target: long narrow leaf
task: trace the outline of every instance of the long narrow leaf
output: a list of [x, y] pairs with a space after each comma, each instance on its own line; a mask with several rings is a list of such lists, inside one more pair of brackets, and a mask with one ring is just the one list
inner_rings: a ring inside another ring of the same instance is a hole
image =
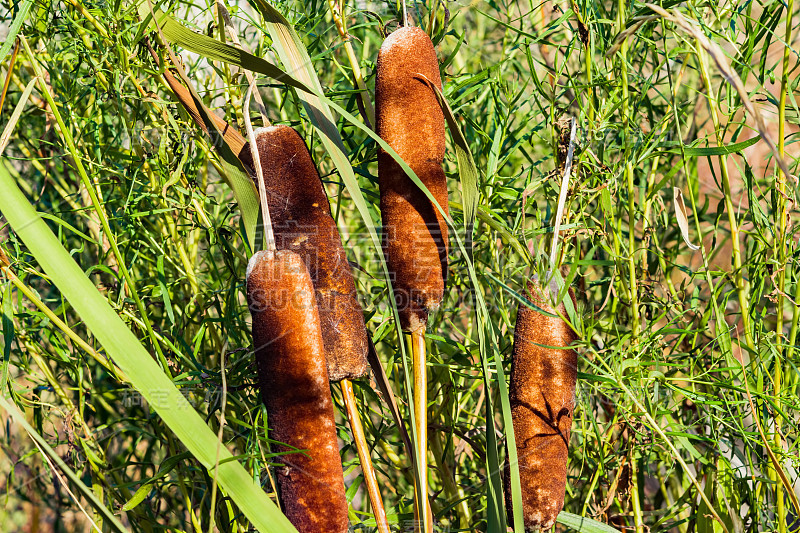
[[[206, 123], [200, 110], [196, 104], [191, 92], [185, 87], [168, 71], [163, 72], [164, 77], [180, 102], [193, 119], [201, 128], [206, 133], [210, 135], [211, 131]], [[234, 154], [239, 154], [247, 141], [237, 130], [233, 128], [223, 119], [213, 112], [206, 110], [207, 116], [214, 122], [214, 126], [220, 131], [226, 143]]]
[[18, 12], [5, 38], [5, 40], [0, 48], [0, 63], [4, 62], [6, 57], [14, 43], [23, 23], [27, 18], [33, 4], [33, 0], [24, 0], [21, 4]]
[[19, 119], [36, 82], [38, 78], [33, 78], [24, 89], [14, 110], [0, 137], [0, 155], [3, 152]]
[[[192, 31], [185, 27], [170, 16], [159, 9], [155, 9], [155, 14], [164, 36], [172, 42], [179, 44], [188, 50], [198, 53], [210, 59], [237, 65], [252, 71], [260, 72], [287, 85], [303, 90], [309, 91], [305, 85], [276, 66], [269, 62], [235, 47], [221, 42], [215, 39]], [[147, 23], [153, 21], [146, 0], [140, 0], [138, 7], [140, 17]]]
[[467, 244], [467, 249], [471, 251], [472, 233], [477, 214], [479, 193], [478, 188], [478, 171], [466, 139], [457, 122], [451, 107], [438, 87], [425, 77], [426, 83], [433, 89], [444, 115], [454, 143], [459, 171], [459, 177], [461, 182], [462, 206], [464, 221], [465, 237]]
[[561, 511], [557, 518], [557, 522], [580, 533], [620, 533], [617, 529], [592, 519]]
[[[211, 471], [216, 463], [217, 437], [157, 364], [88, 278], [35, 211], [4, 166], [0, 164], [0, 210], [50, 278], [84, 321], [87, 326], [114, 361], [125, 373], [136, 388], [203, 467]], [[292, 532], [296, 531], [262, 489], [253, 480], [240, 463], [232, 459], [231, 453], [224, 446], [220, 451], [217, 481], [256, 528], [263, 532]]]

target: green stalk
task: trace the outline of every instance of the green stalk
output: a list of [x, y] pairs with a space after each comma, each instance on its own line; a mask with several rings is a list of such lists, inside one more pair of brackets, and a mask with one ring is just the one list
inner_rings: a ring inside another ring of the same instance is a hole
[[110, 39], [109, 33], [95, 18], [88, 10], [85, 6], [84, 6], [77, 0], [68, 0], [84, 17], [88, 22], [92, 24], [101, 36], [106, 39]]
[[453, 501], [460, 500], [455, 509], [459, 518], [459, 526], [461, 529], [468, 530], [472, 523], [472, 515], [462, 487], [456, 482], [454, 474], [450, 468], [444, 453], [444, 449], [441, 439], [441, 432], [437, 431], [432, 434], [431, 441], [431, 445], [437, 470], [441, 473], [440, 477], [448, 500]]
[[[777, 310], [776, 331], [778, 347], [774, 371], [774, 392], [776, 399], [780, 397], [782, 390], [782, 368], [784, 361], [781, 357], [780, 340], [783, 335], [784, 295], [786, 279], [787, 254], [786, 242], [788, 215], [786, 211], [786, 183], [789, 178], [779, 167], [777, 177], [778, 192], [777, 197], [778, 205], [779, 231], [777, 240], [779, 268], [778, 273]], [[788, 0], [785, 24], [785, 39], [778, 113], [778, 151], [781, 158], [785, 156], [785, 137], [786, 105], [789, 77], [790, 44], [792, 35], [793, 0]], [[786, 533], [786, 510], [784, 502], [783, 484], [776, 483], [776, 508], [779, 533]], [[780, 431], [781, 425], [780, 415], [776, 412], [774, 421], [775, 427], [774, 442], [776, 451], [782, 450], [783, 444]], [[793, 319], [793, 326], [796, 322], [794, 318], [797, 314], [797, 307], [794, 305]], [[790, 346], [787, 351], [792, 351]]]
[[610, 429], [606, 432], [605, 436], [601, 436], [600, 441], [600, 449], [599, 458], [601, 459], [598, 463], [589, 485], [589, 489], [586, 491], [587, 495], [580, 512], [580, 516], [585, 516], [591, 502], [591, 498], [599, 481], [601, 474], [604, 473], [602, 462], [602, 457], [606, 456], [614, 442], [613, 428], [617, 425], [620, 411], [616, 410], [613, 415], [613, 417], [609, 424]]
[[595, 96], [594, 92], [592, 67], [593, 63], [592, 58], [592, 35], [585, 17], [584, 18], [583, 23], [587, 30], [588, 34], [588, 41], [585, 46], [584, 54], [584, 58], [587, 81], [588, 116], [589, 122], [589, 130], [594, 132], [595, 110]]
[[[236, 104], [237, 100], [241, 103], [241, 99], [235, 98], [234, 89], [235, 85], [233, 82], [229, 63], [221, 62], [220, 66], [222, 73], [224, 89], [229, 105], [225, 106], [226, 111], [229, 115], [229, 123], [233, 124], [237, 124], [236, 110], [242, 106]], [[227, 44], [226, 31], [226, 23], [222, 11], [225, 7], [221, 3], [217, 3], [214, 13], [216, 16], [217, 29], [219, 33], [219, 41], [223, 43]], [[247, 109], [242, 109], [243, 114], [250, 111]]]
[[[740, 230], [736, 216], [730, 185], [730, 179], [727, 161], [727, 155], [723, 154], [719, 157], [725, 206], [731, 231], [732, 251], [734, 271], [734, 281], [739, 303], [746, 345], [751, 353], [755, 353], [755, 346], [753, 341], [749, 313], [749, 284], [744, 280], [743, 273], [742, 258], [739, 235]], [[708, 94], [707, 99], [709, 106], [717, 140], [719, 146], [725, 145], [716, 101], [714, 97], [706, 57], [701, 45], [697, 42], [697, 56], [699, 60], [700, 72]]]
[[[628, 87], [627, 54], [630, 40], [626, 39], [619, 50], [622, 92], [621, 109], [621, 117], [623, 122], [625, 173], [628, 192], [628, 278], [633, 339], [635, 343], [640, 333], [640, 321], [636, 272], [635, 247], [635, 192], [633, 167], [630, 159], [631, 153], [629, 119], [629, 94]], [[619, 31], [623, 30], [625, 18], [625, 0], [618, 0], [619, 15]]]
[[134, 283], [126, 266], [125, 258], [120, 251], [110, 227], [105, 211], [99, 200], [94, 184], [88, 175], [73, 139], [70, 130], [65, 124], [57, 106], [44, 80], [44, 76], [39, 65], [24, 36], [20, 35], [20, 38], [29, 57], [35, 74], [39, 79], [38, 83], [42, 94], [45, 98], [58, 125], [58, 129], [67, 145], [68, 149], [85, 188], [90, 196], [94, 209], [98, 216], [105, 235], [108, 240], [118, 264], [118, 268], [130, 290], [135, 303], [144, 323], [163, 370], [172, 378], [169, 366], [157, 340], [143, 303], [139, 297]]
[[[700, 247], [704, 276], [711, 295], [710, 300], [718, 330], [722, 330], [725, 325], [718, 303], [714, 297], [714, 286], [709, 267], [709, 258], [702, 244], [704, 240], [704, 234], [701, 227], [697, 208], [697, 204], [692, 186], [692, 182], [689, 178], [688, 158], [682, 141], [680, 144], [681, 162], [686, 180], [687, 190], [690, 201], [695, 229]], [[677, 101], [678, 85], [674, 84], [682, 79], [684, 70], [682, 67], [678, 80], [672, 80], [671, 71], [667, 72], [671, 88], [670, 93], [672, 111], [678, 138], [683, 139], [683, 134], [677, 108]], [[666, 266], [661, 253], [661, 266], [666, 274]], [[689, 53], [687, 53], [684, 60], [684, 67], [688, 64]], [[665, 25], [662, 20], [662, 29], [666, 35]], [[669, 286], [674, 288], [670, 280], [668, 278]], [[673, 296], [678, 299], [676, 292]]]
[[635, 446], [631, 450], [629, 459], [631, 480], [631, 504], [633, 508], [635, 529], [638, 532], [643, 532], [644, 528], [638, 480], [638, 467]]
[[[680, 145], [681, 155], [681, 162], [686, 181], [696, 234], [699, 242], [705, 280], [710, 292], [710, 301], [718, 331], [725, 327], [725, 322], [717, 301], [714, 297], [714, 286], [709, 267], [709, 259], [705, 249], [702, 244], [704, 240], [704, 235], [701, 227], [697, 208], [697, 204], [689, 175], [688, 160], [682, 141]], [[671, 87], [670, 94], [672, 111], [679, 140], [684, 139], [679, 118], [677, 100], [678, 86], [673, 83], [671, 71], [667, 71]], [[727, 529], [711, 506], [704, 492], [681, 458], [676, 457], [684, 468], [689, 480], [696, 488], [701, 498], [705, 500], [714, 515], [722, 525], [722, 529], [727, 532]], [[681, 493], [685, 491], [688, 487], [684, 477]], [[666, 35], [665, 22], [662, 19], [662, 29]], [[742, 379], [747, 379], [746, 375], [742, 374]], [[656, 431], [663, 435], [657, 426]], [[670, 447], [674, 448], [671, 443], [667, 443]], [[686, 524], [680, 529], [685, 530]], [[679, 80], [683, 74], [683, 68]], [[688, 53], [685, 59], [688, 60]], [[634, 397], [634, 402], [638, 401]]]
[[[655, 183], [655, 176], [660, 160], [660, 156], [656, 156], [653, 160], [651, 170], [647, 177], [646, 184], [643, 191], [643, 197], [642, 202], [644, 206], [643, 210], [642, 225], [642, 234], [644, 239], [650, 225], [649, 222], [652, 199], [647, 200], [649, 192], [653, 187]], [[641, 257], [642, 270], [647, 270], [647, 250], [645, 250]]]

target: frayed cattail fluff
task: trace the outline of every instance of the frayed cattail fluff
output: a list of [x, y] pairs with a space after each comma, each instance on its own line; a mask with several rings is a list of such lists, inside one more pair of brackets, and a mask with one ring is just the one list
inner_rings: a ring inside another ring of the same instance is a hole
[[257, 252], [250, 260], [247, 273], [247, 295], [252, 317], [252, 331], [262, 399], [267, 409], [270, 439], [289, 446], [276, 445], [272, 452], [302, 451], [279, 456], [275, 459], [283, 464], [276, 469], [281, 502], [287, 517], [300, 533], [342, 533], [348, 530], [348, 509], [336, 434], [334, 413], [326, 367], [325, 349], [313, 286], [307, 267], [299, 255], [289, 250]]
[[[552, 527], [564, 504], [567, 470], [568, 449], [575, 399], [577, 372], [577, 353], [571, 349], [564, 349], [575, 340], [574, 332], [561, 318], [548, 316], [524, 304], [520, 304], [515, 328], [510, 385], [510, 400], [520, 476], [525, 530], [546, 530]], [[526, 296], [535, 305], [550, 314], [557, 315], [551, 303], [548, 289], [542, 287], [535, 281], [527, 283]], [[510, 472], [506, 469], [505, 483], [506, 502], [510, 515], [512, 510], [512, 498], [510, 488]], [[565, 305], [561, 303], [558, 307], [561, 314], [566, 315]], [[568, 296], [575, 302], [571, 289]]]
[[[300, 255], [308, 268], [315, 288], [327, 358], [327, 366], [330, 380], [352, 379], [365, 375], [368, 369], [367, 355], [368, 343], [362, 308], [358, 301], [353, 276], [321, 180], [305, 143], [293, 128], [286, 126], [271, 126], [254, 131], [263, 173], [269, 210], [277, 248], [294, 251]], [[252, 168], [252, 159], [248, 143], [240, 154], [241, 161]]]
[[[436, 54], [431, 40], [420, 28], [404, 27], [393, 32], [384, 42], [378, 55], [376, 89], [377, 132], [402, 158], [409, 165], [447, 213], [448, 197], [446, 180], [442, 165], [445, 149], [445, 130], [444, 117], [433, 90], [420, 75], [424, 76], [438, 87], [442, 86]], [[402, 328], [408, 332], [426, 328], [428, 311], [438, 308], [443, 296], [448, 264], [448, 230], [444, 219], [429, 199], [407, 175], [392, 157], [381, 149], [378, 156], [379, 168], [380, 204], [384, 229], [384, 248], [390, 273], [394, 276], [393, 285]]]

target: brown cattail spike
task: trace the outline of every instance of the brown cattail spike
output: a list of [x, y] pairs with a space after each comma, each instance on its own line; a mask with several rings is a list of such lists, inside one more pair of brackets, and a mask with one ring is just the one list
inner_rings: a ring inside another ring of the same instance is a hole
[[[298, 453], [288, 453], [277, 458], [284, 465], [276, 470], [283, 511], [300, 533], [342, 533], [348, 530], [348, 509], [337, 442], [334, 414], [326, 368], [325, 351], [313, 285], [305, 264], [298, 254], [287, 250], [257, 252], [249, 262], [247, 276], [247, 293], [252, 319], [253, 339], [262, 398], [267, 410], [271, 439], [303, 451]], [[275, 452], [292, 452], [292, 448], [277, 445]]]
[[[367, 354], [368, 344], [362, 308], [357, 299], [355, 284], [336, 224], [331, 215], [330, 205], [314, 163], [304, 142], [293, 128], [286, 126], [270, 126], [255, 131], [276, 246], [278, 250], [291, 250], [298, 253], [306, 264], [314, 284], [326, 351], [329, 379], [333, 381], [362, 377], [368, 370]], [[252, 168], [252, 159], [248, 143], [238, 155], [244, 163]]]
[[[442, 165], [445, 149], [445, 130], [444, 117], [435, 94], [422, 75], [441, 89], [442, 85], [434, 46], [423, 30], [415, 27], [403, 27], [386, 37], [378, 55], [376, 89], [377, 132], [414, 171], [447, 214], [448, 210], [447, 184]], [[393, 284], [402, 327], [406, 331], [425, 329], [429, 310], [437, 309], [442, 301], [447, 272], [448, 232], [445, 220], [428, 198], [408, 176], [391, 156], [381, 149], [378, 157], [379, 167], [380, 205], [384, 229], [384, 248], [390, 273], [394, 275]]]
[[[561, 318], [548, 316], [522, 303], [519, 308], [515, 330], [510, 387], [510, 399], [521, 485], [525, 530], [547, 530], [553, 526], [564, 502], [567, 470], [568, 448], [574, 406], [577, 374], [577, 353], [571, 349], [564, 349], [576, 339], [573, 331]], [[557, 314], [550, 302], [549, 290], [541, 287], [534, 281], [527, 285], [527, 297], [534, 305], [551, 314]], [[510, 474], [506, 470], [506, 500], [509, 513], [513, 510], [510, 489]], [[561, 315], [567, 314], [563, 303], [558, 306]], [[570, 299], [575, 300], [570, 290]]]

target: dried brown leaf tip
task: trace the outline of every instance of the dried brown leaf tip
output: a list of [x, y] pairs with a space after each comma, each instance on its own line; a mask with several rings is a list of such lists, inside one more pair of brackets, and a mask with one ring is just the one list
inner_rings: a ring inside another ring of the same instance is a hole
[[[426, 33], [417, 27], [404, 27], [390, 34], [384, 42], [378, 55], [376, 89], [377, 132], [412, 169], [444, 210], [448, 213], [448, 198], [446, 178], [442, 166], [445, 149], [445, 128], [444, 117], [435, 95], [424, 79], [428, 79], [441, 89], [442, 85], [435, 49]], [[438, 308], [443, 297], [448, 265], [448, 230], [444, 218], [418, 186], [409, 178], [398, 163], [382, 149], [378, 155], [379, 169], [380, 204], [384, 229], [384, 250], [390, 272], [393, 276], [394, 294], [400, 314], [402, 328], [410, 332], [426, 327], [428, 311]]]
[[[368, 370], [367, 353], [368, 343], [362, 309], [357, 297], [355, 284], [350, 266], [320, 178], [310, 154], [303, 140], [293, 128], [286, 126], [271, 126], [256, 130], [256, 142], [261, 162], [269, 209], [277, 248], [294, 251], [302, 258], [308, 269], [315, 288], [327, 358], [329, 380], [335, 381], [362, 377]], [[246, 165], [252, 168], [252, 159], [248, 143], [238, 155]]]
[[302, 258], [292, 251], [282, 250], [275, 252], [259, 252], [252, 257], [247, 271], [247, 295], [252, 317], [252, 332], [261, 394], [268, 413], [269, 438], [286, 445], [276, 445], [272, 451], [282, 454], [276, 459], [284, 465], [276, 469], [280, 498], [286, 516], [301, 533], [342, 533], [348, 530], [348, 510], [338, 445], [320, 321], [310, 275]]
[[[550, 529], [564, 504], [567, 470], [568, 446], [574, 408], [577, 373], [577, 353], [568, 347], [576, 337], [571, 329], [558, 315], [551, 304], [548, 290], [531, 281], [526, 288], [526, 296], [539, 310], [522, 303], [519, 308], [514, 336], [510, 385], [510, 401], [521, 482], [524, 522], [526, 529]], [[506, 475], [506, 503], [511, 514], [512, 505], [508, 469]], [[558, 306], [561, 315], [567, 314], [563, 303]], [[570, 299], [575, 300], [570, 290]]]

